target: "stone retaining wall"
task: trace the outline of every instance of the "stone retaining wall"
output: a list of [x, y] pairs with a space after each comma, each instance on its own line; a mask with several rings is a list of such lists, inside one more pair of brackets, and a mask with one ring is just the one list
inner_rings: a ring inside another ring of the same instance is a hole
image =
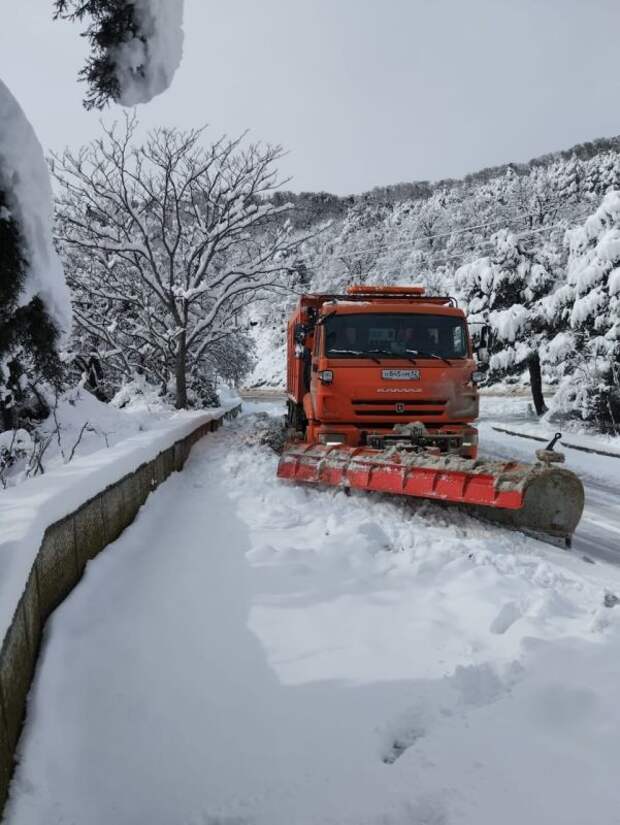
[[14, 757], [25, 715], [27, 697], [34, 674], [44, 624], [51, 613], [66, 597], [80, 580], [87, 562], [117, 538], [133, 522], [139, 509], [152, 491], [173, 472], [182, 469], [193, 445], [207, 433], [220, 428], [224, 419], [236, 416], [240, 408], [234, 408], [220, 418], [209, 421], [88, 501], [75, 512], [47, 528], [24, 591], [0, 650], [0, 813], [4, 807], [14, 766]]

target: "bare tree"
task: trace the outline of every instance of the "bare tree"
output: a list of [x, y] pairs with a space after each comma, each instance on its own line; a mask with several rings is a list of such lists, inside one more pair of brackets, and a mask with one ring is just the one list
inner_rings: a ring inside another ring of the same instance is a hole
[[364, 283], [386, 251], [383, 221], [386, 211], [382, 205], [359, 202], [350, 209], [335, 251], [338, 261], [344, 265], [349, 283]]
[[[221, 139], [204, 149], [202, 142], [203, 130], [156, 129], [140, 144], [136, 138], [138, 124], [135, 116], [126, 116], [123, 127], [104, 128], [104, 135], [75, 155], [68, 151], [53, 158], [52, 171], [61, 188], [57, 206], [59, 239], [68, 254], [67, 269], [74, 294], [76, 323], [94, 345], [102, 364], [113, 364], [129, 377], [138, 370], [166, 386], [172, 372], [175, 378], [177, 408], [188, 405], [188, 375], [195, 377], [208, 362], [210, 352], [226, 350], [226, 341], [240, 336], [240, 316], [248, 302], [264, 296], [264, 289], [281, 285], [300, 238], [293, 242], [288, 221], [273, 218], [290, 207], [286, 204], [277, 206], [265, 197], [279, 185], [274, 165], [283, 153], [279, 147], [253, 145], [243, 148], [243, 139]], [[229, 350], [232, 357], [241, 350], [232, 340]]]

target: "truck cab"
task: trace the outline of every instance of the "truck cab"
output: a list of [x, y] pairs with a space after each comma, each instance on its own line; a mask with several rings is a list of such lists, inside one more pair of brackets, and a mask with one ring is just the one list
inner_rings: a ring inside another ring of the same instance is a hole
[[288, 425], [298, 436], [311, 443], [334, 444], [382, 448], [405, 438], [428, 450], [474, 458], [477, 451], [477, 431], [471, 426], [478, 416], [478, 373], [465, 316], [451, 297], [426, 296], [420, 287], [351, 287], [346, 295], [315, 294], [302, 296], [288, 328]]

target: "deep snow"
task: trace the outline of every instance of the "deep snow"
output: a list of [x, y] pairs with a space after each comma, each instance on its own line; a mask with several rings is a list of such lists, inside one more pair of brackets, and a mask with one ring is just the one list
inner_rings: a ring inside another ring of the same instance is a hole
[[567, 825], [616, 821], [620, 795], [615, 768], [620, 721], [617, 688], [620, 671], [620, 607], [606, 607], [620, 591], [620, 570], [472, 520], [458, 512], [427, 503], [414, 505], [377, 497], [294, 487], [275, 480], [276, 456], [256, 438], [257, 419], [251, 415], [198, 445], [183, 474], [175, 475], [150, 497], [132, 528], [87, 568], [85, 579], [52, 618], [34, 690], [7, 817], [10, 825], [144, 823], [155, 825], [489, 825]]
[[71, 462], [66, 461], [56, 443], [56, 452], [45, 473], [0, 492], [0, 641], [4, 638], [24, 589], [46, 528], [74, 511], [91, 498], [162, 452], [206, 422], [223, 415], [226, 410], [237, 405], [238, 401], [229, 399], [223, 407], [199, 411], [160, 409], [158, 413], [145, 411], [138, 401], [133, 413], [119, 411], [97, 401], [84, 390], [80, 390], [80, 401], [73, 406], [64, 398], [58, 410], [65, 447], [72, 442], [66, 440], [68, 431], [74, 436], [85, 420], [98, 425], [79, 446], [84, 449]]
[[[74, 387], [53, 398], [50, 393], [48, 399], [51, 411], [46, 419], [39, 424], [34, 432], [18, 431], [23, 441], [22, 451], [16, 452], [15, 431], [0, 432], [0, 444], [16, 453], [14, 462], [5, 468], [0, 487], [0, 500], [3, 493], [2, 487], [10, 488], [26, 482], [40, 474], [48, 473], [78, 458], [102, 450], [108, 449], [124, 439], [149, 430], [175, 415], [175, 410], [159, 398], [155, 390], [140, 382], [134, 381], [124, 387], [111, 404], [102, 402], [81, 386]], [[35, 436], [39, 447], [41, 471], [32, 460]]]

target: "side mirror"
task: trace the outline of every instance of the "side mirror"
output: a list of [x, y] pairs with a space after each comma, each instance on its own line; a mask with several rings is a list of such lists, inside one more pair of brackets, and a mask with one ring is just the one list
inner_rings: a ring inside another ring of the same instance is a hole
[[299, 344], [303, 344], [305, 340], [306, 336], [306, 327], [301, 323], [296, 323], [294, 330], [294, 338], [295, 342]]
[[490, 351], [492, 340], [492, 329], [488, 324], [484, 324], [481, 328], [478, 342], [474, 349], [478, 364], [478, 369], [481, 371], [485, 371], [489, 369], [490, 355]]

